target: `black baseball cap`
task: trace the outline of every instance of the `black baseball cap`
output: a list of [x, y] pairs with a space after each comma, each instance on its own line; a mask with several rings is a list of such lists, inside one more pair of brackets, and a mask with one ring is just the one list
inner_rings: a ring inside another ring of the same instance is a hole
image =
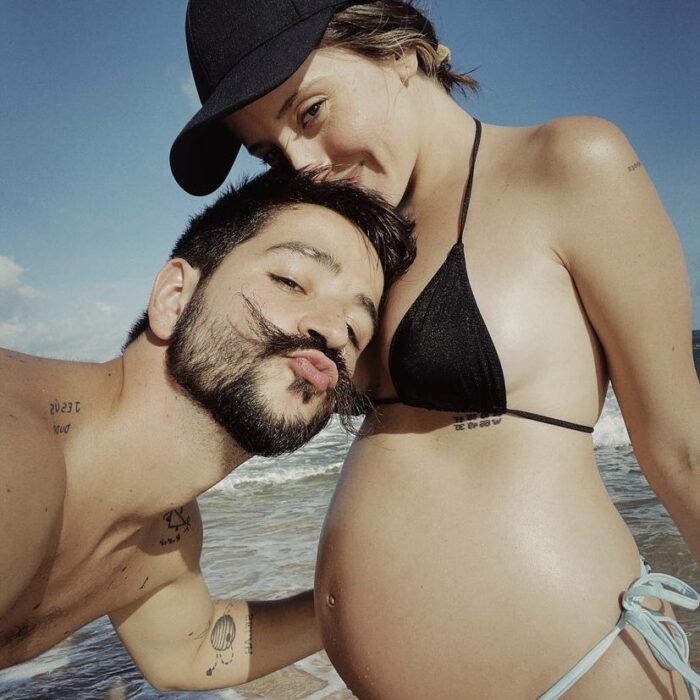
[[318, 44], [332, 15], [344, 6], [353, 4], [353, 0], [189, 0], [186, 17], [186, 38], [190, 64], [202, 107], [185, 126], [175, 140], [170, 150], [170, 166], [175, 179], [184, 190], [193, 195], [207, 195], [219, 187], [228, 175], [240, 148], [240, 143], [220, 121], [228, 114], [254, 101], [280, 85], [294, 73]]

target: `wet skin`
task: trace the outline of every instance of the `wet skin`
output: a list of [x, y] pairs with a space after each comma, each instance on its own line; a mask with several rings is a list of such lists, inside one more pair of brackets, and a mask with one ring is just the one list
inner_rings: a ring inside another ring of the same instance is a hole
[[[619, 596], [639, 574], [638, 550], [600, 481], [589, 435], [509, 416], [465, 429], [466, 417], [395, 405], [382, 407], [366, 421], [367, 436], [355, 442], [344, 465], [321, 535], [316, 582], [316, 603], [327, 653], [353, 692], [362, 699], [532, 698], [545, 691], [612, 628], [620, 615]], [[616, 127], [596, 118], [574, 117], [531, 128], [485, 126], [464, 240], [470, 283], [503, 366], [509, 406], [587, 425], [595, 424], [611, 377], [643, 472], [678, 525], [697, 558], [700, 554], [699, 467], [686, 456], [700, 453], [700, 395], [687, 343], [690, 318], [685, 269], [676, 235], [636, 154]], [[377, 64], [360, 57], [318, 50], [287, 83], [226, 120], [250, 150], [274, 162], [284, 157], [296, 168], [326, 166], [328, 178], [349, 174], [386, 195], [416, 217], [418, 256], [410, 271], [391, 288], [379, 329], [375, 382], [379, 396], [395, 396], [387, 368], [390, 342], [398, 322], [456, 243], [459, 210], [474, 133], [474, 121], [417, 69], [409, 51], [403, 59]], [[687, 697], [677, 678], [662, 670], [636, 632], [624, 632], [602, 659], [566, 696], [572, 698]], [[279, 108], [295, 93], [298, 97], [280, 119]]]

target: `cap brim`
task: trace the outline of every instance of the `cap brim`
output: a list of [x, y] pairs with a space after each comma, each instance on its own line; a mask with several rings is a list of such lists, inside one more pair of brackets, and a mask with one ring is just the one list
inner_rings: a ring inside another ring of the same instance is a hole
[[201, 108], [182, 130], [174, 142], [170, 152], [170, 164], [173, 175], [180, 186], [190, 194], [201, 196], [209, 194], [218, 188], [226, 178], [240, 149], [240, 143], [229, 129], [220, 122], [223, 117], [249, 104], [279, 86], [295, 72], [318, 44], [335, 9], [331, 7], [314, 14], [276, 36], [247, 55], [227, 74]]

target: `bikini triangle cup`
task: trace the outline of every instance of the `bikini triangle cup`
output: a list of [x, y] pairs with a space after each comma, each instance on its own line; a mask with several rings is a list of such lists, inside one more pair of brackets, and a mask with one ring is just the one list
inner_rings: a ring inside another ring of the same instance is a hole
[[475, 167], [481, 136], [481, 122], [475, 119], [476, 129], [471, 155], [469, 174], [463, 195], [457, 241], [449, 251], [445, 260], [402, 318], [392, 339], [389, 352], [389, 372], [397, 394], [396, 398], [372, 398], [374, 405], [399, 403], [422, 408], [487, 416], [510, 415], [582, 432], [593, 433], [592, 427], [507, 407], [504, 373], [495, 347], [477, 304], [469, 281], [462, 238], [470, 203]]

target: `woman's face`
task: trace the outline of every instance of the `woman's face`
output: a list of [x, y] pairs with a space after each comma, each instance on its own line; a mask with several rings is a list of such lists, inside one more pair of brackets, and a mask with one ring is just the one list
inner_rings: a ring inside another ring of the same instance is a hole
[[301, 67], [282, 85], [256, 101], [227, 117], [225, 122], [251, 154], [262, 159], [273, 167], [286, 161], [295, 169], [323, 168], [323, 177], [348, 179], [382, 194], [392, 204], [397, 205], [408, 188], [418, 155], [419, 118], [411, 79], [417, 71], [415, 52], [407, 52], [404, 57], [378, 62], [341, 49], [320, 49], [313, 52]]

